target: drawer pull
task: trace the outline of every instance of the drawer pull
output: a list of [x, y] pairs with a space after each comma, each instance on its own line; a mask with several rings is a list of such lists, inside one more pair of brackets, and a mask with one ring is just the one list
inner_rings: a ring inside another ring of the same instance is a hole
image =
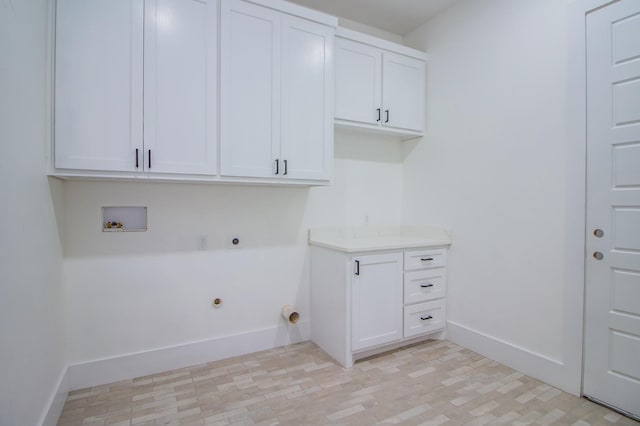
[[425, 261], [432, 261], [435, 259], [431, 257], [428, 258], [421, 258], [420, 260], [424, 262]]
[[429, 320], [434, 318], [430, 315], [426, 316], [421, 316], [420, 319], [424, 321]]
[[434, 286], [435, 285], [430, 283], [428, 284], [421, 284], [420, 287], [423, 288], [429, 288]]

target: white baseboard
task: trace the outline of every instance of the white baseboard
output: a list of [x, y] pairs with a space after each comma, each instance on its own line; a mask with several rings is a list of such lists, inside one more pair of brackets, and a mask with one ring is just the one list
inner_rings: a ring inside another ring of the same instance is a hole
[[574, 387], [569, 383], [565, 383], [566, 376], [562, 362], [531, 351], [452, 321], [447, 321], [447, 339], [457, 344], [501, 363], [507, 366], [569, 393], [575, 394]]
[[190, 366], [260, 351], [310, 340], [310, 321], [301, 321], [294, 325], [283, 325], [235, 335], [225, 336], [174, 346], [91, 361], [68, 366], [68, 390], [74, 390], [101, 385]]
[[39, 424], [42, 426], [56, 426], [69, 392], [69, 383], [68, 368], [65, 367], [60, 376], [56, 384], [56, 386], [49, 400], [44, 413], [42, 415]]

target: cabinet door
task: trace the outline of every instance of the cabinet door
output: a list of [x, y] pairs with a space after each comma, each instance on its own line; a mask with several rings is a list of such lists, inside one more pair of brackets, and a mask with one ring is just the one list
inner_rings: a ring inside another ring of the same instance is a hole
[[333, 100], [331, 95], [333, 91], [333, 45], [334, 29], [329, 27], [283, 14], [282, 23], [282, 96], [281, 159], [287, 165], [283, 171], [289, 179], [328, 180], [331, 176], [331, 164], [333, 153]]
[[381, 74], [382, 66], [381, 61], [382, 55], [379, 49], [366, 45], [348, 40], [336, 38], [336, 72], [335, 95], [335, 118], [338, 119], [377, 125], [381, 119]]
[[58, 0], [56, 8], [55, 107], [55, 129], [54, 164], [55, 168], [114, 171], [136, 171], [136, 149], [142, 153], [143, 0]]
[[[276, 172], [275, 161], [279, 155], [280, 128], [280, 14], [273, 10], [238, 0], [222, 0], [221, 35], [221, 174], [228, 176], [261, 177], [274, 177]], [[282, 173], [282, 163], [278, 171]]]
[[425, 65], [423, 61], [389, 52], [383, 52], [383, 81], [382, 85], [383, 109], [383, 125], [394, 128], [418, 131], [424, 131], [425, 97]]
[[363, 256], [353, 259], [354, 267], [351, 285], [351, 315], [352, 337], [352, 350], [355, 351], [401, 339], [403, 335], [403, 295], [403, 286], [402, 282], [403, 274], [403, 253], [392, 253], [388, 254]]
[[217, 0], [146, 0], [145, 6], [144, 133], [144, 167], [147, 172], [197, 174], [211, 175], [216, 173], [217, 159], [216, 97], [217, 83]]

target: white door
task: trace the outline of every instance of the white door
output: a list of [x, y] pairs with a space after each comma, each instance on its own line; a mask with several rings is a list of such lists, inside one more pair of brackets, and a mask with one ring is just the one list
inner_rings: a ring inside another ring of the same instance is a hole
[[221, 174], [228, 176], [259, 177], [275, 177], [283, 172], [283, 165], [279, 158], [280, 128], [280, 55], [281, 15], [277, 11], [238, 0], [223, 0], [221, 10], [221, 120], [220, 124], [221, 136]]
[[425, 103], [425, 62], [420, 60], [389, 52], [383, 52], [383, 72], [382, 94], [383, 110], [382, 125], [389, 127], [418, 131], [424, 131]]
[[379, 49], [353, 41], [336, 38], [336, 72], [335, 95], [335, 119], [378, 125], [381, 120], [381, 86], [382, 54]]
[[141, 171], [143, 127], [142, 115], [143, 77], [143, 0], [58, 0], [56, 6], [55, 142], [54, 164], [56, 168], [113, 171]]
[[285, 15], [282, 20], [282, 117], [280, 158], [283, 162], [283, 176], [294, 179], [327, 180], [331, 178], [331, 166], [333, 154], [333, 73], [333, 28], [303, 19]]
[[352, 352], [401, 339], [403, 335], [403, 253], [398, 253], [361, 256], [353, 259], [353, 273], [351, 283], [351, 306]]
[[145, 0], [144, 132], [144, 167], [147, 172], [196, 174], [211, 175], [216, 173], [217, 161], [217, 109], [217, 0]]
[[590, 13], [587, 17], [587, 223], [584, 373], [583, 392], [586, 396], [640, 417], [640, 3], [636, 0], [623, 0]]

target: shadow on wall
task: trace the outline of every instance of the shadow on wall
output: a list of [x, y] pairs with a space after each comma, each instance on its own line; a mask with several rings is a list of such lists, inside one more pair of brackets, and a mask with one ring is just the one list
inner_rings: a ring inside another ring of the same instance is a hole
[[[229, 185], [134, 182], [84, 182], [66, 181], [64, 185], [64, 201], [56, 213], [64, 218], [59, 222], [66, 257], [107, 256], [138, 254], [228, 250], [306, 244], [306, 228], [302, 228], [309, 189], [305, 187], [276, 187]], [[102, 232], [102, 210], [103, 206], [147, 206], [147, 230], [140, 232]], [[236, 246], [231, 243], [235, 237], [240, 241]]]

